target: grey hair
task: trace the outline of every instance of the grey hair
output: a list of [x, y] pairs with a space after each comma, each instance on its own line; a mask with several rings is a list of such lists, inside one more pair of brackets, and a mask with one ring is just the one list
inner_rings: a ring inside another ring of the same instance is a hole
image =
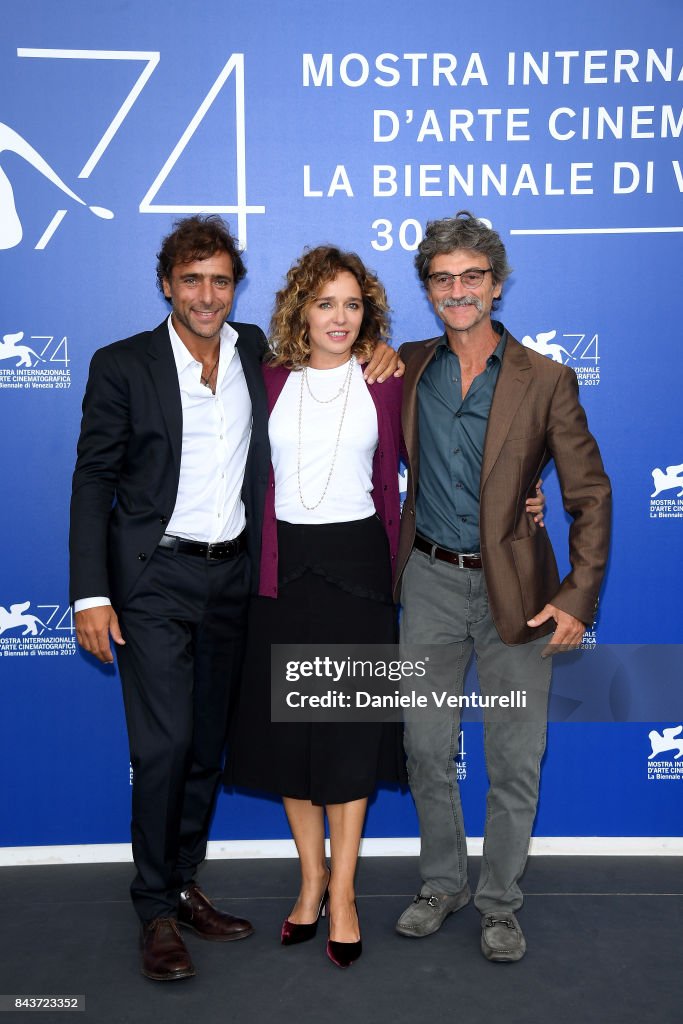
[[427, 278], [431, 261], [436, 255], [447, 254], [459, 249], [466, 249], [481, 253], [487, 257], [491, 266], [493, 279], [496, 284], [503, 284], [513, 270], [507, 260], [505, 247], [498, 233], [466, 210], [460, 210], [454, 216], [428, 222], [424, 237], [419, 246], [414, 261], [420, 279], [427, 288]]

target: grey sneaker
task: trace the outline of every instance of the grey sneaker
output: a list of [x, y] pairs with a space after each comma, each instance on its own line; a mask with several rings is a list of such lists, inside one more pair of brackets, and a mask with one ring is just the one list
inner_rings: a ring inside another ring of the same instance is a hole
[[401, 916], [394, 929], [402, 936], [419, 938], [432, 934], [440, 928], [447, 916], [463, 908], [471, 900], [471, 893], [468, 884], [458, 893], [453, 895], [447, 894], [440, 894], [418, 893], [410, 905]]
[[520, 960], [526, 952], [526, 941], [514, 913], [488, 913], [482, 915], [481, 949], [484, 957], [490, 961], [501, 962], [512, 962]]

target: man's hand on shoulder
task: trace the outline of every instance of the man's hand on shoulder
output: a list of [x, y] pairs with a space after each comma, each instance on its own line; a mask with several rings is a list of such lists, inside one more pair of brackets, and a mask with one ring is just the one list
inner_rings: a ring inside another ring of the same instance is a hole
[[566, 651], [575, 649], [579, 647], [586, 628], [585, 624], [570, 614], [549, 603], [539, 613], [526, 623], [531, 627], [539, 627], [553, 617], [557, 625], [553, 638], [544, 649], [541, 656], [546, 657]]
[[76, 636], [79, 643], [84, 649], [105, 664], [112, 663], [114, 659], [110, 644], [110, 637], [117, 644], [121, 645], [125, 644], [120, 628], [117, 615], [110, 605], [89, 608], [75, 613], [76, 629]]
[[525, 509], [528, 514], [532, 515], [535, 523], [541, 528], [545, 527], [544, 517], [545, 505], [545, 496], [542, 490], [542, 485], [543, 481], [539, 479], [536, 484], [536, 496], [526, 499]]
[[380, 383], [388, 377], [392, 375], [398, 378], [403, 376], [405, 369], [405, 365], [392, 347], [381, 341], [375, 348], [371, 358], [364, 370], [364, 377], [368, 384], [372, 384], [376, 381]]

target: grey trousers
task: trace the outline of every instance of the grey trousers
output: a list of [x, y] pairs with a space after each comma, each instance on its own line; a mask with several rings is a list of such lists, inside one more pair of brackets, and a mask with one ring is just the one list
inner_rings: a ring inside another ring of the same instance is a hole
[[[518, 646], [505, 645], [499, 636], [490, 613], [483, 571], [462, 569], [414, 550], [405, 569], [402, 585], [401, 653], [408, 658], [415, 655], [414, 645], [432, 645], [428, 686], [461, 696], [466, 666], [474, 649], [482, 697], [523, 689], [534, 695], [534, 711], [519, 719], [500, 711], [484, 711], [484, 747], [489, 784], [482, 865], [474, 903], [481, 913], [516, 911], [524, 901], [518, 883], [524, 869], [537, 806], [541, 759], [545, 750], [547, 702], [551, 675], [551, 658], [542, 659], [540, 655], [549, 638]], [[420, 868], [423, 894], [456, 894], [467, 882], [466, 838], [455, 763], [460, 729], [460, 710], [447, 708], [436, 712], [411, 714], [404, 724], [410, 786], [419, 817], [421, 840]]]

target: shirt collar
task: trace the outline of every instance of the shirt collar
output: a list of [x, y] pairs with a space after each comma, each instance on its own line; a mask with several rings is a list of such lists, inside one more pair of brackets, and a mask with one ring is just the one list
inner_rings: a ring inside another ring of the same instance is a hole
[[[502, 323], [492, 320], [491, 324], [496, 334], [500, 336], [498, 344], [486, 362], [490, 366], [490, 361], [497, 360], [501, 365], [505, 350], [507, 339], [507, 332]], [[444, 333], [437, 343], [434, 353], [434, 358], [438, 360], [447, 352], [453, 352], [450, 348], [446, 334]]]
[[[178, 374], [182, 374], [190, 367], [196, 366], [197, 362], [182, 341], [174, 327], [171, 314], [169, 314], [167, 324], [174, 357]], [[224, 365], [229, 361], [224, 357], [228, 355], [232, 356], [238, 338], [238, 334], [231, 325], [226, 322], [221, 329], [220, 338], [220, 349], [221, 361]]]

